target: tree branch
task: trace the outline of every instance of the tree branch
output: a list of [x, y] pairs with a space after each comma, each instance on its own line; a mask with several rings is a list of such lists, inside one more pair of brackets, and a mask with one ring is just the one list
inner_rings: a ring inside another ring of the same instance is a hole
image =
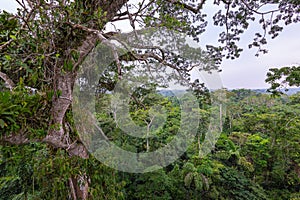
[[[98, 40], [104, 44], [105, 44], [110, 47], [111, 47], [113, 54], [115, 60], [118, 68], [118, 74], [120, 79], [121, 77], [121, 65], [117, 51], [116, 46], [112, 43], [98, 30], [89, 28], [79, 24], [73, 24], [69, 23], [73, 28], [77, 28], [88, 32], [94, 35], [94, 36], [91, 35], [89, 36], [97, 41]], [[80, 60], [84, 60], [83, 59], [87, 54], [89, 52], [84, 51], [83, 50], [82, 55]], [[93, 48], [95, 44], [96, 43], [94, 43]], [[96, 34], [97, 38], [95, 36]], [[90, 43], [89, 41], [88, 43]], [[82, 48], [84, 48], [83, 46]], [[80, 64], [79, 62], [78, 64]]]
[[202, 1], [198, 4], [197, 8], [195, 8], [182, 2], [179, 0], [167, 0], [167, 2], [177, 5], [181, 6], [186, 9], [194, 13], [195, 14], [196, 14], [200, 11], [198, 10], [201, 10], [206, 0], [200, 0]]
[[20, 133], [13, 135], [14, 134], [8, 135], [2, 135], [0, 139], [0, 143], [6, 143], [18, 145], [22, 144], [26, 144], [31, 142], [33, 141], [31, 141], [27, 138], [26, 134], [22, 133]]
[[43, 139], [29, 139], [27, 134], [23, 133], [25, 132], [20, 131], [20, 133], [18, 133], [7, 135], [2, 135], [0, 138], [0, 144], [4, 144], [6, 143], [14, 145], [28, 144], [34, 142], [36, 142], [45, 143], [54, 147], [55, 148], [60, 148], [64, 149], [72, 156], [78, 156], [82, 158], [87, 158], [89, 157], [88, 152], [84, 145], [79, 142], [75, 142], [69, 145], [64, 143], [61, 141], [56, 140], [52, 138], [46, 137]]
[[10, 40], [6, 42], [2, 45], [0, 47], [0, 52], [5, 48], [11, 44], [11, 43], [15, 40], [11, 39]]
[[257, 10], [252, 9], [248, 4], [249, 3], [245, 2], [245, 0], [241, 0], [244, 5], [250, 10], [255, 13], [259, 15], [265, 15], [276, 12], [281, 11], [278, 9], [272, 10], [264, 12], [259, 12], [257, 8]]
[[14, 88], [15, 84], [14, 83], [5, 73], [1, 72], [0, 73], [0, 78], [2, 78], [5, 82], [7, 88], [11, 90]]

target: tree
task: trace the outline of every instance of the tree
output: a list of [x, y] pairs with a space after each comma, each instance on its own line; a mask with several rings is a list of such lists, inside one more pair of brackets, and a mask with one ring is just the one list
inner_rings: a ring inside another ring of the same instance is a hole
[[290, 67], [272, 68], [271, 68], [267, 74], [267, 77], [266, 82], [271, 84], [271, 87], [267, 90], [275, 95], [281, 94], [283, 93], [282, 90], [283, 88], [286, 92], [288, 89], [288, 87], [295, 86], [299, 87], [300, 85], [300, 66], [294, 66]]
[[[238, 108], [245, 108], [239, 114], [233, 117], [232, 133], [228, 136], [233, 142], [239, 145], [240, 149], [240, 156], [246, 165], [242, 166], [249, 171], [243, 170], [247, 178], [251, 179], [263, 187], [269, 198], [274, 199], [274, 198], [283, 199], [291, 198], [292, 195], [296, 195], [299, 187], [298, 170], [299, 162], [296, 155], [299, 148], [298, 141], [299, 131], [297, 131], [299, 126], [299, 97], [297, 94], [292, 96], [285, 96], [274, 98], [268, 94], [255, 94], [255, 93], [236, 103]], [[234, 103], [236, 101], [232, 99]]]
[[[1, 88], [8, 88], [11, 92], [5, 92], [11, 99], [14, 95], [18, 101], [22, 96], [24, 105], [33, 104], [30, 109], [44, 111], [36, 116], [34, 112], [28, 112], [25, 119], [16, 114], [19, 107], [13, 108], [9, 115], [5, 110], [1, 114], [0, 126], [3, 128], [19, 120], [19, 125], [12, 129], [4, 129], [1, 135], [1, 142], [18, 145], [33, 142], [43, 142], [56, 149], [63, 149], [71, 156], [78, 156], [85, 159], [90, 156], [81, 141], [72, 123], [71, 111], [72, 95], [77, 74], [83, 61], [99, 42], [113, 48], [111, 38], [118, 33], [106, 31], [107, 23], [127, 20], [134, 32], [138, 32], [138, 26], [145, 27], [163, 27], [176, 31], [185, 33], [196, 41], [199, 41], [201, 33], [205, 32], [205, 28], [207, 24], [206, 15], [203, 11], [206, 1], [202, 0], [197, 2], [185, 0], [181, 1], [166, 0], [142, 1], [138, 3], [132, 3], [127, 0], [101, 1], [97, 0], [75, 1], [68, 0], [40, 1], [27, 0], [26, 3], [16, 0], [21, 5], [18, 13], [14, 15], [3, 11], [0, 16], [1, 37], [0, 42], [1, 61], [0, 66], [0, 76], [4, 83]], [[279, 1], [246, 1], [242, 0], [228, 1], [215, 0], [214, 4], [224, 7], [214, 15], [214, 24], [218, 26], [224, 26], [225, 30], [220, 33], [220, 46], [216, 47], [208, 45], [206, 50], [212, 57], [214, 63], [219, 64], [224, 56], [228, 58], [237, 58], [242, 50], [237, 45], [240, 35], [248, 28], [251, 21], [258, 19], [262, 26], [262, 33], [257, 33], [249, 47], [258, 47], [258, 52], [267, 52], [261, 47], [266, 43], [267, 33], [274, 39], [282, 29], [281, 23], [288, 24], [299, 21], [299, 2], [290, 0]], [[115, 65], [113, 69], [119, 79], [126, 71], [121, 62], [132, 60], [145, 61], [155, 61], [175, 70], [187, 80], [189, 80], [188, 70], [195, 64], [184, 59], [172, 52], [158, 47], [136, 46], [136, 51], [130, 53], [126, 56], [118, 55], [115, 50], [114, 57]], [[79, 174], [70, 178], [69, 185], [72, 198], [88, 199], [89, 177], [85, 174]], [[267, 11], [261, 11], [261, 7], [271, 5], [278, 7]], [[38, 91], [34, 95], [35, 99], [29, 97], [29, 92]], [[80, 182], [82, 187], [75, 190], [71, 189]], [[215, 68], [212, 64], [207, 70]]]

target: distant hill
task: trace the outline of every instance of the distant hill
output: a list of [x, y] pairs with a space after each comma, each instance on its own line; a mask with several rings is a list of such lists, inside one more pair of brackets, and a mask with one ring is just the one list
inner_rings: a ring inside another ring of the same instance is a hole
[[[288, 91], [286, 91], [283, 89], [279, 90], [285, 94], [290, 95], [296, 94], [296, 93], [300, 92], [300, 88], [289, 88]], [[259, 93], [268, 93], [267, 90], [268, 89], [250, 89], [253, 91]]]
[[162, 94], [162, 95], [167, 97], [172, 96], [180, 96], [180, 95], [185, 93], [187, 91], [185, 90], [158, 90], [158, 93]]
[[[177, 96], [183, 93], [185, 93], [185, 90], [158, 90], [158, 93], [162, 94], [164, 96]], [[283, 90], [285, 89], [281, 89], [281, 90], [284, 94], [291, 95], [295, 94], [299, 92], [300, 92], [300, 88], [291, 88], [289, 89], [288, 90], [288, 91]], [[271, 93], [267, 92], [267, 89], [246, 89], [244, 90], [248, 90], [258, 93], [265, 94], [269, 94]], [[238, 89], [229, 89], [229, 91], [236, 90], [240, 90]]]

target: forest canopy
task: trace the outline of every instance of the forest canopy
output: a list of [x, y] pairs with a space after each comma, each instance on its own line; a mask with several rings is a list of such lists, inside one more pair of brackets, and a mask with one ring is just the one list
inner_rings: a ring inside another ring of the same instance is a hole
[[[196, 49], [205, 65], [194, 65], [195, 52], [188, 48], [177, 51], [167, 46], [149, 46], [144, 43], [136, 43], [133, 49], [125, 53], [114, 46], [114, 41], [122, 35], [116, 24], [123, 21], [129, 24], [133, 39], [142, 30], [157, 29], [184, 34], [196, 42], [199, 42], [208, 25], [208, 13], [203, 12], [208, 0], [145, 0], [139, 1], [117, 0], [111, 1], [89, 0], [84, 1], [76, 0], [15, 0], [19, 5], [18, 12], [13, 14], [1, 9], [0, 18], [0, 151], [0, 198], [7, 199], [194, 199], [272, 199], [276, 198], [287, 199], [299, 198], [299, 112], [299, 95], [274, 99], [267, 95], [261, 95], [242, 90], [232, 91], [224, 91], [228, 100], [222, 103], [228, 107], [225, 122], [221, 124], [218, 132], [221, 136], [211, 154], [199, 158], [199, 145], [210, 135], [205, 135], [211, 113], [216, 112], [211, 100], [216, 92], [210, 92], [205, 85], [198, 80], [191, 81], [190, 69], [205, 70], [219, 69], [223, 59], [237, 59], [243, 50], [238, 44], [241, 36], [249, 27], [251, 23], [259, 23], [261, 28], [249, 41], [249, 48], [257, 48], [257, 55], [268, 52], [263, 46], [279, 35], [282, 30], [291, 24], [299, 22], [300, 4], [299, 0], [261, 0], [257, 1], [237, 0], [216, 0], [212, 2], [220, 8], [213, 16], [213, 25], [221, 28], [217, 46], [207, 44], [206, 49]], [[201, 117], [194, 142], [177, 161], [152, 173], [134, 174], [119, 172], [104, 165], [88, 152], [76, 127], [73, 114], [73, 93], [76, 88], [76, 78], [88, 56], [101, 44], [110, 47], [111, 55], [110, 63], [98, 82], [96, 98], [102, 101], [96, 102], [95, 119], [104, 127], [107, 139], [114, 140], [120, 146], [130, 151], [142, 152], [161, 147], [170, 141], [178, 131], [182, 119], [180, 103], [173, 97], [154, 92], [158, 86], [155, 82], [144, 87], [132, 94], [130, 108], [130, 117], [141, 126], [151, 125], [151, 107], [155, 104], [163, 106], [168, 114], [166, 122], [151, 140], [129, 139], [113, 122], [113, 113], [106, 113], [102, 103], [110, 100], [109, 94], [122, 78], [139, 67], [139, 63], [157, 63], [165, 67], [160, 71], [167, 73], [168, 69], [174, 70], [185, 82], [197, 99], [198, 108], [190, 110]], [[271, 90], [277, 90], [283, 77], [285, 82], [299, 87], [299, 66], [270, 70], [267, 81], [271, 84]], [[111, 23], [115, 24], [114, 31], [107, 28]], [[159, 39], [165, 39], [163, 33]]]

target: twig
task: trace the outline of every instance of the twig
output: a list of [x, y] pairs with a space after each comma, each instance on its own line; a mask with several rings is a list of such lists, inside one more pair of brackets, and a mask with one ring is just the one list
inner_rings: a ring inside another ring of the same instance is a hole
[[167, 0], [167, 2], [174, 4], [179, 5], [188, 10], [189, 10], [195, 14], [197, 14], [199, 11], [200, 9], [201, 11], [202, 7], [206, 0], [202, 0], [196, 8], [193, 7], [181, 2], [178, 0]]
[[2, 45], [0, 47], [0, 52], [9, 45], [13, 42], [13, 39], [10, 39], [10, 40], [6, 42]]

